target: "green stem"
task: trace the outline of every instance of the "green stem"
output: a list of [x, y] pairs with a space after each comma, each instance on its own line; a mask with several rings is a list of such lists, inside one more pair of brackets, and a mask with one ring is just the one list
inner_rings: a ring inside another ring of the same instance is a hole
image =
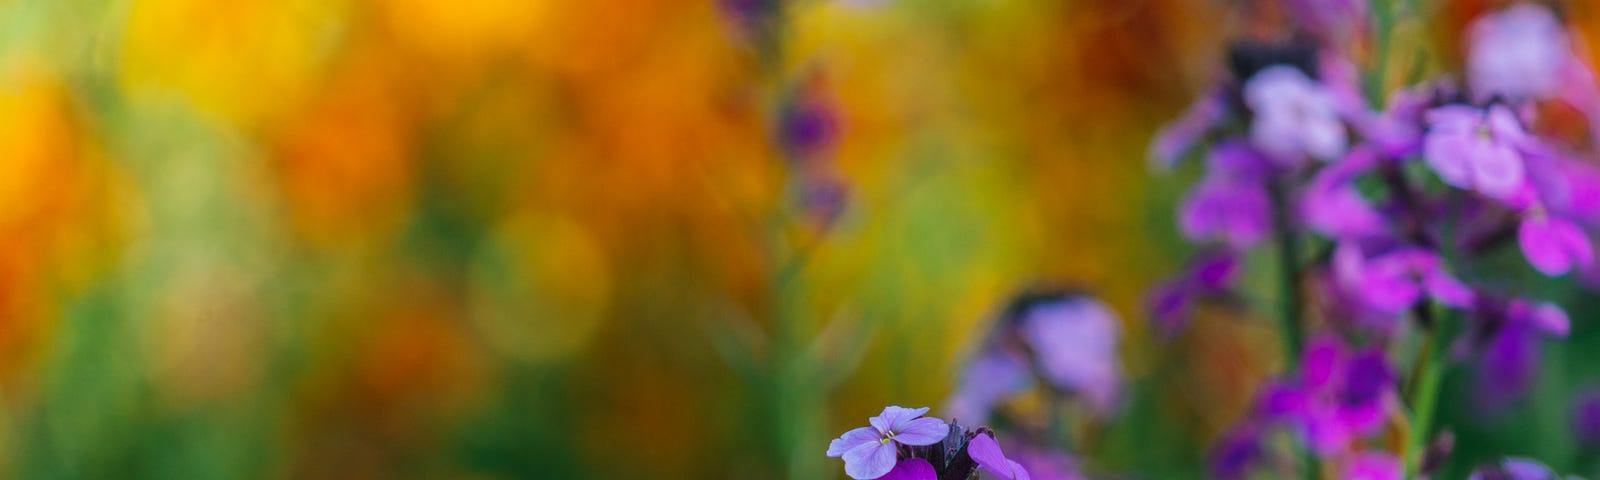
[[1385, 83], [1387, 79], [1388, 64], [1390, 57], [1390, 45], [1395, 22], [1395, 14], [1392, 1], [1388, 0], [1376, 0], [1371, 2], [1372, 16], [1373, 61], [1365, 80], [1365, 90], [1374, 108], [1382, 109], [1386, 101]]
[[1296, 361], [1300, 356], [1303, 347], [1304, 337], [1301, 316], [1302, 312], [1301, 285], [1299, 273], [1299, 260], [1301, 256], [1299, 240], [1291, 224], [1287, 188], [1284, 182], [1273, 182], [1269, 189], [1272, 202], [1272, 211], [1279, 250], [1280, 290], [1280, 318], [1284, 347], [1286, 369], [1292, 372], [1296, 369]]
[[1408, 478], [1417, 478], [1423, 463], [1438, 401], [1438, 396], [1445, 365], [1444, 359], [1445, 345], [1450, 339], [1448, 319], [1434, 314], [1431, 307], [1419, 308], [1419, 323], [1427, 334], [1418, 355], [1418, 364], [1408, 393], [1412, 416], [1404, 452], [1405, 465]]

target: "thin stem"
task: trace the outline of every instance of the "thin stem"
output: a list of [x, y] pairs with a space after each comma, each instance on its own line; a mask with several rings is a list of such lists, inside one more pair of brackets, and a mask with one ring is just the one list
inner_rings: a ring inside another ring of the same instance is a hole
[[1433, 305], [1419, 309], [1419, 324], [1426, 334], [1423, 345], [1418, 354], [1418, 362], [1408, 393], [1412, 416], [1404, 450], [1405, 465], [1408, 478], [1416, 478], [1422, 466], [1437, 405], [1437, 401], [1445, 364], [1444, 360], [1445, 344], [1449, 341], [1451, 322], [1443, 316], [1433, 315]]
[[1298, 264], [1301, 257], [1299, 239], [1291, 222], [1286, 182], [1272, 182], [1269, 188], [1272, 202], [1272, 212], [1279, 251], [1280, 289], [1280, 317], [1287, 369], [1292, 372], [1296, 369], [1296, 362], [1303, 348], [1304, 336], [1301, 316], [1303, 308], [1301, 294], [1300, 270]]
[[1388, 66], [1390, 55], [1390, 45], [1395, 22], [1394, 6], [1392, 0], [1374, 0], [1370, 5], [1372, 16], [1373, 61], [1370, 69], [1365, 79], [1365, 89], [1373, 107], [1382, 109], [1386, 101], [1384, 84], [1387, 80]]

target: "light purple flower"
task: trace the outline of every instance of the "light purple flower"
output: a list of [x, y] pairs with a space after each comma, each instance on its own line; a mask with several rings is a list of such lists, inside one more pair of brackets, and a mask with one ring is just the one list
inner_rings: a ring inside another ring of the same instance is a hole
[[982, 422], [987, 419], [995, 404], [1001, 400], [1026, 390], [1034, 383], [1025, 359], [1011, 350], [995, 348], [985, 352], [973, 359], [963, 370], [958, 388], [946, 402], [945, 412], [949, 417], [959, 421]]
[[1039, 304], [1028, 311], [1020, 326], [1020, 334], [1033, 350], [1043, 374], [1050, 382], [1063, 389], [1077, 393], [1097, 412], [1106, 413], [1113, 409], [1120, 389], [1120, 376], [1116, 350], [1119, 332], [1119, 322], [1114, 312], [1102, 302], [1085, 297], [1077, 297], [1062, 301]]
[[883, 476], [878, 478], [878, 480], [937, 480], [937, 473], [933, 466], [926, 460], [919, 458], [908, 458], [897, 463], [893, 469]]
[[1335, 251], [1332, 266], [1334, 279], [1344, 292], [1365, 308], [1383, 315], [1398, 315], [1426, 296], [1449, 306], [1468, 307], [1475, 297], [1470, 289], [1444, 271], [1442, 262], [1435, 253], [1416, 247], [1402, 246], [1369, 256], [1358, 242], [1341, 242]]
[[1484, 100], [1496, 95], [1515, 100], [1548, 98], [1560, 88], [1563, 69], [1574, 60], [1569, 39], [1561, 23], [1549, 10], [1532, 2], [1525, 2], [1479, 19], [1470, 27], [1469, 50], [1467, 61], [1468, 79], [1476, 98]]
[[940, 418], [922, 417], [929, 409], [925, 407], [912, 409], [895, 406], [887, 406], [880, 415], [869, 418], [870, 427], [863, 427], [851, 430], [831, 442], [826, 453], [828, 457], [843, 457], [847, 475], [858, 480], [870, 480], [883, 476], [895, 467], [897, 458], [896, 444], [915, 446], [929, 445], [943, 440], [949, 433], [949, 428]]
[[1404, 470], [1400, 459], [1389, 453], [1378, 451], [1368, 451], [1354, 454], [1344, 466], [1344, 480], [1401, 480], [1404, 476]]
[[1469, 476], [1467, 480], [1559, 480], [1560, 477], [1540, 462], [1524, 458], [1511, 457], [1506, 459], [1499, 464], [1482, 467], [1477, 469]]
[[1277, 164], [1291, 167], [1300, 164], [1308, 157], [1329, 161], [1337, 158], [1344, 152], [1347, 142], [1347, 131], [1340, 118], [1336, 102], [1329, 92], [1298, 69], [1287, 65], [1267, 67], [1253, 76], [1244, 84], [1244, 100], [1253, 113], [1250, 136], [1252, 143]]
[[1535, 269], [1548, 276], [1559, 276], [1575, 268], [1584, 269], [1592, 265], [1594, 260], [1594, 252], [1587, 236], [1578, 226], [1564, 219], [1554, 216], [1536, 213], [1524, 219], [1518, 229], [1518, 241], [1525, 258]]
[[1025, 468], [1031, 478], [1037, 480], [1086, 480], [1079, 470], [1076, 461], [1072, 456], [1057, 450], [1035, 446], [1024, 443], [1008, 443], [1005, 448], [1011, 452], [1009, 457]]
[[1513, 112], [1503, 105], [1492, 105], [1487, 111], [1463, 105], [1451, 105], [1430, 110], [1426, 115], [1429, 128], [1424, 141], [1424, 156], [1427, 163], [1445, 183], [1461, 188], [1475, 190], [1495, 199], [1507, 200], [1514, 196], [1524, 184], [1525, 170], [1523, 159], [1518, 147], [1526, 138], [1526, 134]]
[[995, 439], [985, 433], [979, 433], [971, 439], [967, 445], [968, 456], [973, 460], [984, 470], [1005, 480], [1031, 480], [1028, 472], [1021, 464], [1006, 457]]

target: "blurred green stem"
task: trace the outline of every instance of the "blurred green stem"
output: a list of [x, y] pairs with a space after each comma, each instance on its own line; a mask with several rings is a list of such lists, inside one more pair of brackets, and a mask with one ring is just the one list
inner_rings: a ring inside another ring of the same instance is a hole
[[1372, 49], [1373, 60], [1365, 80], [1366, 93], [1373, 107], [1381, 110], [1386, 102], [1386, 93], [1385, 84], [1387, 77], [1391, 46], [1392, 33], [1396, 20], [1393, 0], [1373, 0], [1370, 5], [1372, 16]]
[[1408, 393], [1409, 404], [1412, 414], [1410, 429], [1407, 434], [1404, 455], [1407, 478], [1417, 478], [1423, 463], [1436, 406], [1444, 368], [1445, 347], [1450, 338], [1450, 328], [1452, 324], [1447, 316], [1435, 314], [1437, 305], [1430, 304], [1417, 309], [1419, 323], [1425, 334]]
[[[1288, 186], [1289, 178], [1283, 178], [1269, 184], [1275, 233], [1279, 249], [1280, 295], [1280, 318], [1284, 348], [1284, 360], [1285, 370], [1292, 373], [1298, 369], [1297, 361], [1301, 355], [1304, 339], [1302, 320], [1301, 282], [1299, 272], [1299, 261], [1301, 257], [1301, 246], [1291, 220]], [[1309, 479], [1317, 478], [1320, 468], [1309, 447], [1302, 445], [1300, 451], [1303, 476]]]

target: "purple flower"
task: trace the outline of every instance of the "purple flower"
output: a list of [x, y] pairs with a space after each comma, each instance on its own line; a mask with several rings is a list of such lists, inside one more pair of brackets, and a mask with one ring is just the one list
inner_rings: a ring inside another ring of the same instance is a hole
[[1213, 447], [1208, 459], [1208, 471], [1212, 477], [1224, 480], [1240, 479], [1245, 477], [1262, 454], [1259, 432], [1255, 426], [1243, 425], [1232, 430]]
[[1594, 258], [1593, 250], [1588, 238], [1581, 228], [1565, 219], [1536, 212], [1522, 221], [1518, 230], [1518, 242], [1525, 257], [1531, 266], [1547, 276], [1559, 276], [1575, 268], [1583, 269], [1592, 265]]
[[1021, 392], [1032, 386], [1034, 380], [1024, 358], [1012, 351], [1003, 349], [990, 349], [972, 360], [963, 370], [958, 388], [947, 401], [945, 410], [949, 417], [959, 420], [981, 422], [987, 419], [995, 404], [1005, 398]]
[[1397, 402], [1393, 389], [1394, 375], [1381, 351], [1347, 352], [1340, 341], [1330, 336], [1320, 336], [1312, 339], [1303, 354], [1301, 375], [1297, 382], [1274, 394], [1277, 398], [1272, 408], [1283, 412], [1280, 416], [1298, 426], [1303, 437], [1312, 450], [1324, 456], [1340, 453], [1355, 439], [1377, 432], [1382, 426], [1387, 414], [1394, 409]]
[[1589, 450], [1600, 448], [1600, 390], [1591, 388], [1585, 390], [1578, 395], [1573, 412], [1573, 427], [1575, 435], [1580, 444]]
[[1424, 156], [1427, 163], [1445, 183], [1461, 188], [1475, 190], [1489, 197], [1504, 200], [1512, 198], [1524, 184], [1525, 170], [1522, 155], [1517, 147], [1527, 138], [1524, 130], [1510, 109], [1502, 105], [1491, 106], [1487, 111], [1463, 105], [1451, 105], [1430, 110], [1426, 115], [1429, 128], [1424, 141]]
[[1486, 99], [1498, 95], [1514, 100], [1546, 98], [1556, 93], [1561, 84], [1563, 70], [1573, 59], [1570, 42], [1562, 25], [1549, 10], [1532, 2], [1527, 2], [1480, 18], [1470, 27], [1469, 50], [1467, 62], [1468, 80], [1477, 99]]
[[790, 159], [807, 160], [829, 154], [836, 145], [840, 129], [838, 115], [825, 94], [823, 76], [813, 74], [780, 111], [778, 126], [778, 137]]
[[1559, 476], [1542, 464], [1531, 459], [1511, 457], [1506, 459], [1499, 464], [1480, 467], [1469, 476], [1467, 480], [1559, 480]]
[[1226, 94], [1221, 88], [1215, 88], [1203, 95], [1178, 118], [1158, 131], [1151, 143], [1149, 155], [1152, 166], [1159, 171], [1166, 171], [1175, 167], [1182, 157], [1198, 143], [1204, 135], [1221, 123], [1228, 113]]
[[1024, 443], [1007, 443], [1007, 450], [1012, 451], [1010, 458], [1025, 468], [1031, 478], [1038, 480], [1083, 480], [1087, 479], [1080, 472], [1074, 458], [1060, 451], [1032, 446]]
[[967, 445], [968, 456], [973, 460], [984, 470], [1005, 480], [1029, 480], [1030, 476], [1026, 470], [1021, 464], [1006, 457], [997, 442], [989, 435], [981, 433], [972, 438]]
[[1245, 249], [1260, 243], [1271, 230], [1270, 198], [1265, 188], [1259, 184], [1238, 181], [1217, 177], [1210, 177], [1197, 186], [1180, 205], [1179, 226], [1185, 237], [1195, 241], [1221, 239], [1234, 248]]
[[1300, 200], [1299, 206], [1302, 217], [1307, 226], [1321, 233], [1337, 239], [1353, 239], [1380, 235], [1386, 232], [1387, 221], [1356, 188], [1353, 182], [1356, 176], [1377, 163], [1377, 157], [1370, 147], [1362, 146], [1354, 149], [1341, 161], [1322, 170], [1307, 187]]
[[1457, 307], [1467, 307], [1475, 297], [1471, 290], [1444, 271], [1442, 262], [1435, 253], [1416, 247], [1402, 246], [1369, 257], [1358, 242], [1341, 242], [1335, 251], [1332, 266], [1335, 282], [1364, 308], [1380, 314], [1392, 316], [1402, 313], [1426, 295], [1446, 305]]
[[1401, 480], [1404, 476], [1404, 470], [1401, 461], [1393, 455], [1385, 452], [1369, 451], [1353, 455], [1344, 466], [1344, 480]]
[[1244, 98], [1253, 113], [1250, 136], [1252, 143], [1277, 164], [1291, 167], [1300, 164], [1307, 156], [1327, 161], [1338, 158], [1346, 149], [1347, 133], [1332, 95], [1298, 69], [1287, 65], [1267, 67], [1253, 76], [1244, 85]]
[[897, 458], [896, 444], [915, 446], [929, 445], [943, 440], [950, 432], [949, 428], [940, 418], [922, 417], [929, 409], [925, 407], [912, 409], [895, 406], [887, 406], [880, 415], [869, 418], [870, 427], [863, 427], [851, 430], [831, 442], [826, 453], [828, 457], [843, 457], [847, 475], [858, 480], [869, 480], [883, 476], [895, 467]]
[[1032, 349], [1045, 378], [1058, 387], [1077, 393], [1096, 411], [1106, 413], [1114, 407], [1120, 386], [1120, 377], [1116, 351], [1119, 328], [1119, 322], [1114, 312], [1102, 302], [1084, 297], [1076, 297], [1061, 301], [1039, 304], [1027, 311], [1020, 325], [1020, 334]]
[[919, 458], [908, 458], [897, 463], [893, 469], [883, 476], [878, 478], [878, 480], [937, 480], [937, 473], [933, 466], [926, 460]]
[[1543, 336], [1565, 336], [1569, 328], [1568, 316], [1558, 307], [1549, 303], [1535, 303], [1517, 299], [1500, 302], [1487, 300], [1476, 310], [1487, 330], [1481, 337], [1483, 341], [1477, 361], [1477, 398], [1480, 407], [1490, 411], [1500, 410], [1519, 398], [1531, 387], [1538, 373], [1541, 355], [1540, 342]]
[[1178, 278], [1157, 286], [1150, 292], [1146, 301], [1152, 318], [1160, 335], [1170, 338], [1180, 332], [1188, 320], [1199, 297], [1223, 293], [1232, 287], [1237, 278], [1239, 269], [1238, 260], [1233, 252], [1221, 251], [1202, 255], [1196, 258]]

